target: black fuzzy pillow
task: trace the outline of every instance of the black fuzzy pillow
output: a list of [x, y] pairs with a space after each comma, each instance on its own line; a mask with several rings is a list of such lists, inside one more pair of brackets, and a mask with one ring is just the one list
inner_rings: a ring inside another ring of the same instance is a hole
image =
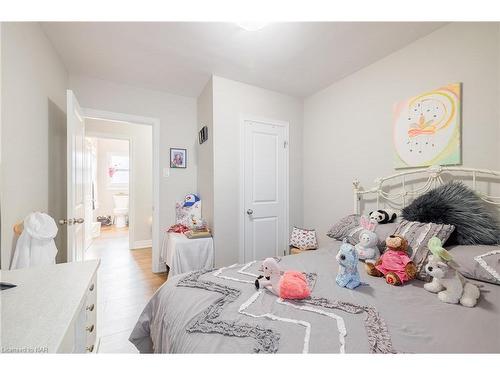
[[402, 210], [402, 214], [403, 218], [410, 221], [431, 222], [439, 224], [450, 224], [455, 226], [455, 230], [446, 244], [449, 245], [453, 244], [470, 245], [480, 244], [491, 245], [500, 243], [500, 230], [498, 222], [495, 216], [476, 193], [461, 182], [451, 182], [436, 188], [417, 198], [409, 205]]

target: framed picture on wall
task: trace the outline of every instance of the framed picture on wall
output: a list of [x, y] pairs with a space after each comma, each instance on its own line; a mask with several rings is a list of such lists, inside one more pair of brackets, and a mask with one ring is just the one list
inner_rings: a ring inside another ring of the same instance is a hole
[[422, 167], [434, 165], [461, 165], [461, 108], [462, 88], [461, 83], [454, 83], [443, 87], [430, 91], [400, 102], [395, 105], [393, 130], [394, 154], [395, 168], [405, 168]]
[[187, 151], [186, 149], [176, 148], [170, 148], [170, 164], [171, 168], [186, 168], [187, 166]]

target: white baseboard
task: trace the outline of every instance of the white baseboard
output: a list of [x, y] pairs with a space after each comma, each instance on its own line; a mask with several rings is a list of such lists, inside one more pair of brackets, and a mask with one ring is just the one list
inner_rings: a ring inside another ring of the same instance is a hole
[[157, 263], [153, 268], [153, 273], [161, 273], [166, 272], [166, 267], [165, 263]]
[[133, 249], [138, 249], [152, 247], [152, 239], [148, 240], [134, 241], [132, 248]]

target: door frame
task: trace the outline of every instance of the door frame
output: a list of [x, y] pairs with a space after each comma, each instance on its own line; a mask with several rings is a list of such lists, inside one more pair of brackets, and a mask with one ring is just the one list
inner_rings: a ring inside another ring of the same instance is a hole
[[[163, 272], [167, 269], [160, 259], [160, 167], [160, 120], [157, 118], [147, 117], [129, 114], [87, 108], [81, 108], [86, 118], [94, 119], [109, 120], [118, 122], [152, 126], [153, 150], [152, 177], [153, 193], [153, 203], [152, 212], [153, 216], [152, 231], [152, 272], [157, 273]], [[129, 142], [130, 151], [129, 157], [133, 157], [132, 144], [133, 140], [128, 138]], [[130, 212], [134, 208], [132, 200], [129, 202]], [[129, 186], [129, 197], [131, 194], [131, 186]], [[133, 170], [132, 172], [129, 183], [132, 181]], [[131, 237], [129, 232], [129, 242]]]
[[[92, 183], [92, 178], [89, 174], [92, 162], [88, 160], [92, 158], [92, 150], [88, 148], [87, 136], [87, 132], [85, 128], [84, 135], [84, 179], [83, 177], [84, 183], [84, 187], [88, 188]], [[87, 234], [87, 226], [89, 222], [89, 218], [87, 216], [87, 208], [86, 206], [87, 202], [85, 202], [84, 213], [85, 236], [83, 256], [85, 260], [85, 253], [92, 243], [92, 227], [89, 232]], [[87, 235], [91, 236], [89, 242], [87, 242]], [[86, 190], [84, 194], [89, 194]], [[91, 177], [89, 182], [88, 177]]]
[[[246, 217], [245, 208], [245, 130], [245, 122], [250, 121], [263, 123], [268, 125], [284, 127], [285, 132], [285, 140], [286, 144], [285, 151], [285, 197], [284, 201], [285, 211], [285, 223], [284, 228], [286, 228], [285, 233], [283, 233], [284, 243], [288, 243], [289, 231], [289, 187], [290, 183], [289, 178], [289, 122], [281, 120], [276, 120], [248, 114], [240, 114], [239, 127], [239, 146], [240, 152], [239, 159], [239, 203], [238, 207], [239, 211], [239, 249], [238, 253], [239, 263], [245, 263], [245, 221]], [[287, 250], [285, 255], [288, 254]]]

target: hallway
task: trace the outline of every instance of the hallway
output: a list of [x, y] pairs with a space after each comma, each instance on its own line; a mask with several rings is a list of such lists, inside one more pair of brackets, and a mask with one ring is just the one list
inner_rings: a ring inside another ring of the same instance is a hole
[[85, 259], [101, 259], [99, 274], [99, 301], [102, 313], [98, 330], [98, 334], [101, 338], [99, 343], [98, 352], [103, 353], [137, 353], [136, 349], [128, 340], [129, 335], [145, 305], [153, 294], [167, 279], [166, 273], [160, 274], [151, 273], [151, 248], [147, 248], [135, 250], [129, 250], [128, 235], [128, 230], [103, 230], [100, 237], [95, 239], [86, 252]]

